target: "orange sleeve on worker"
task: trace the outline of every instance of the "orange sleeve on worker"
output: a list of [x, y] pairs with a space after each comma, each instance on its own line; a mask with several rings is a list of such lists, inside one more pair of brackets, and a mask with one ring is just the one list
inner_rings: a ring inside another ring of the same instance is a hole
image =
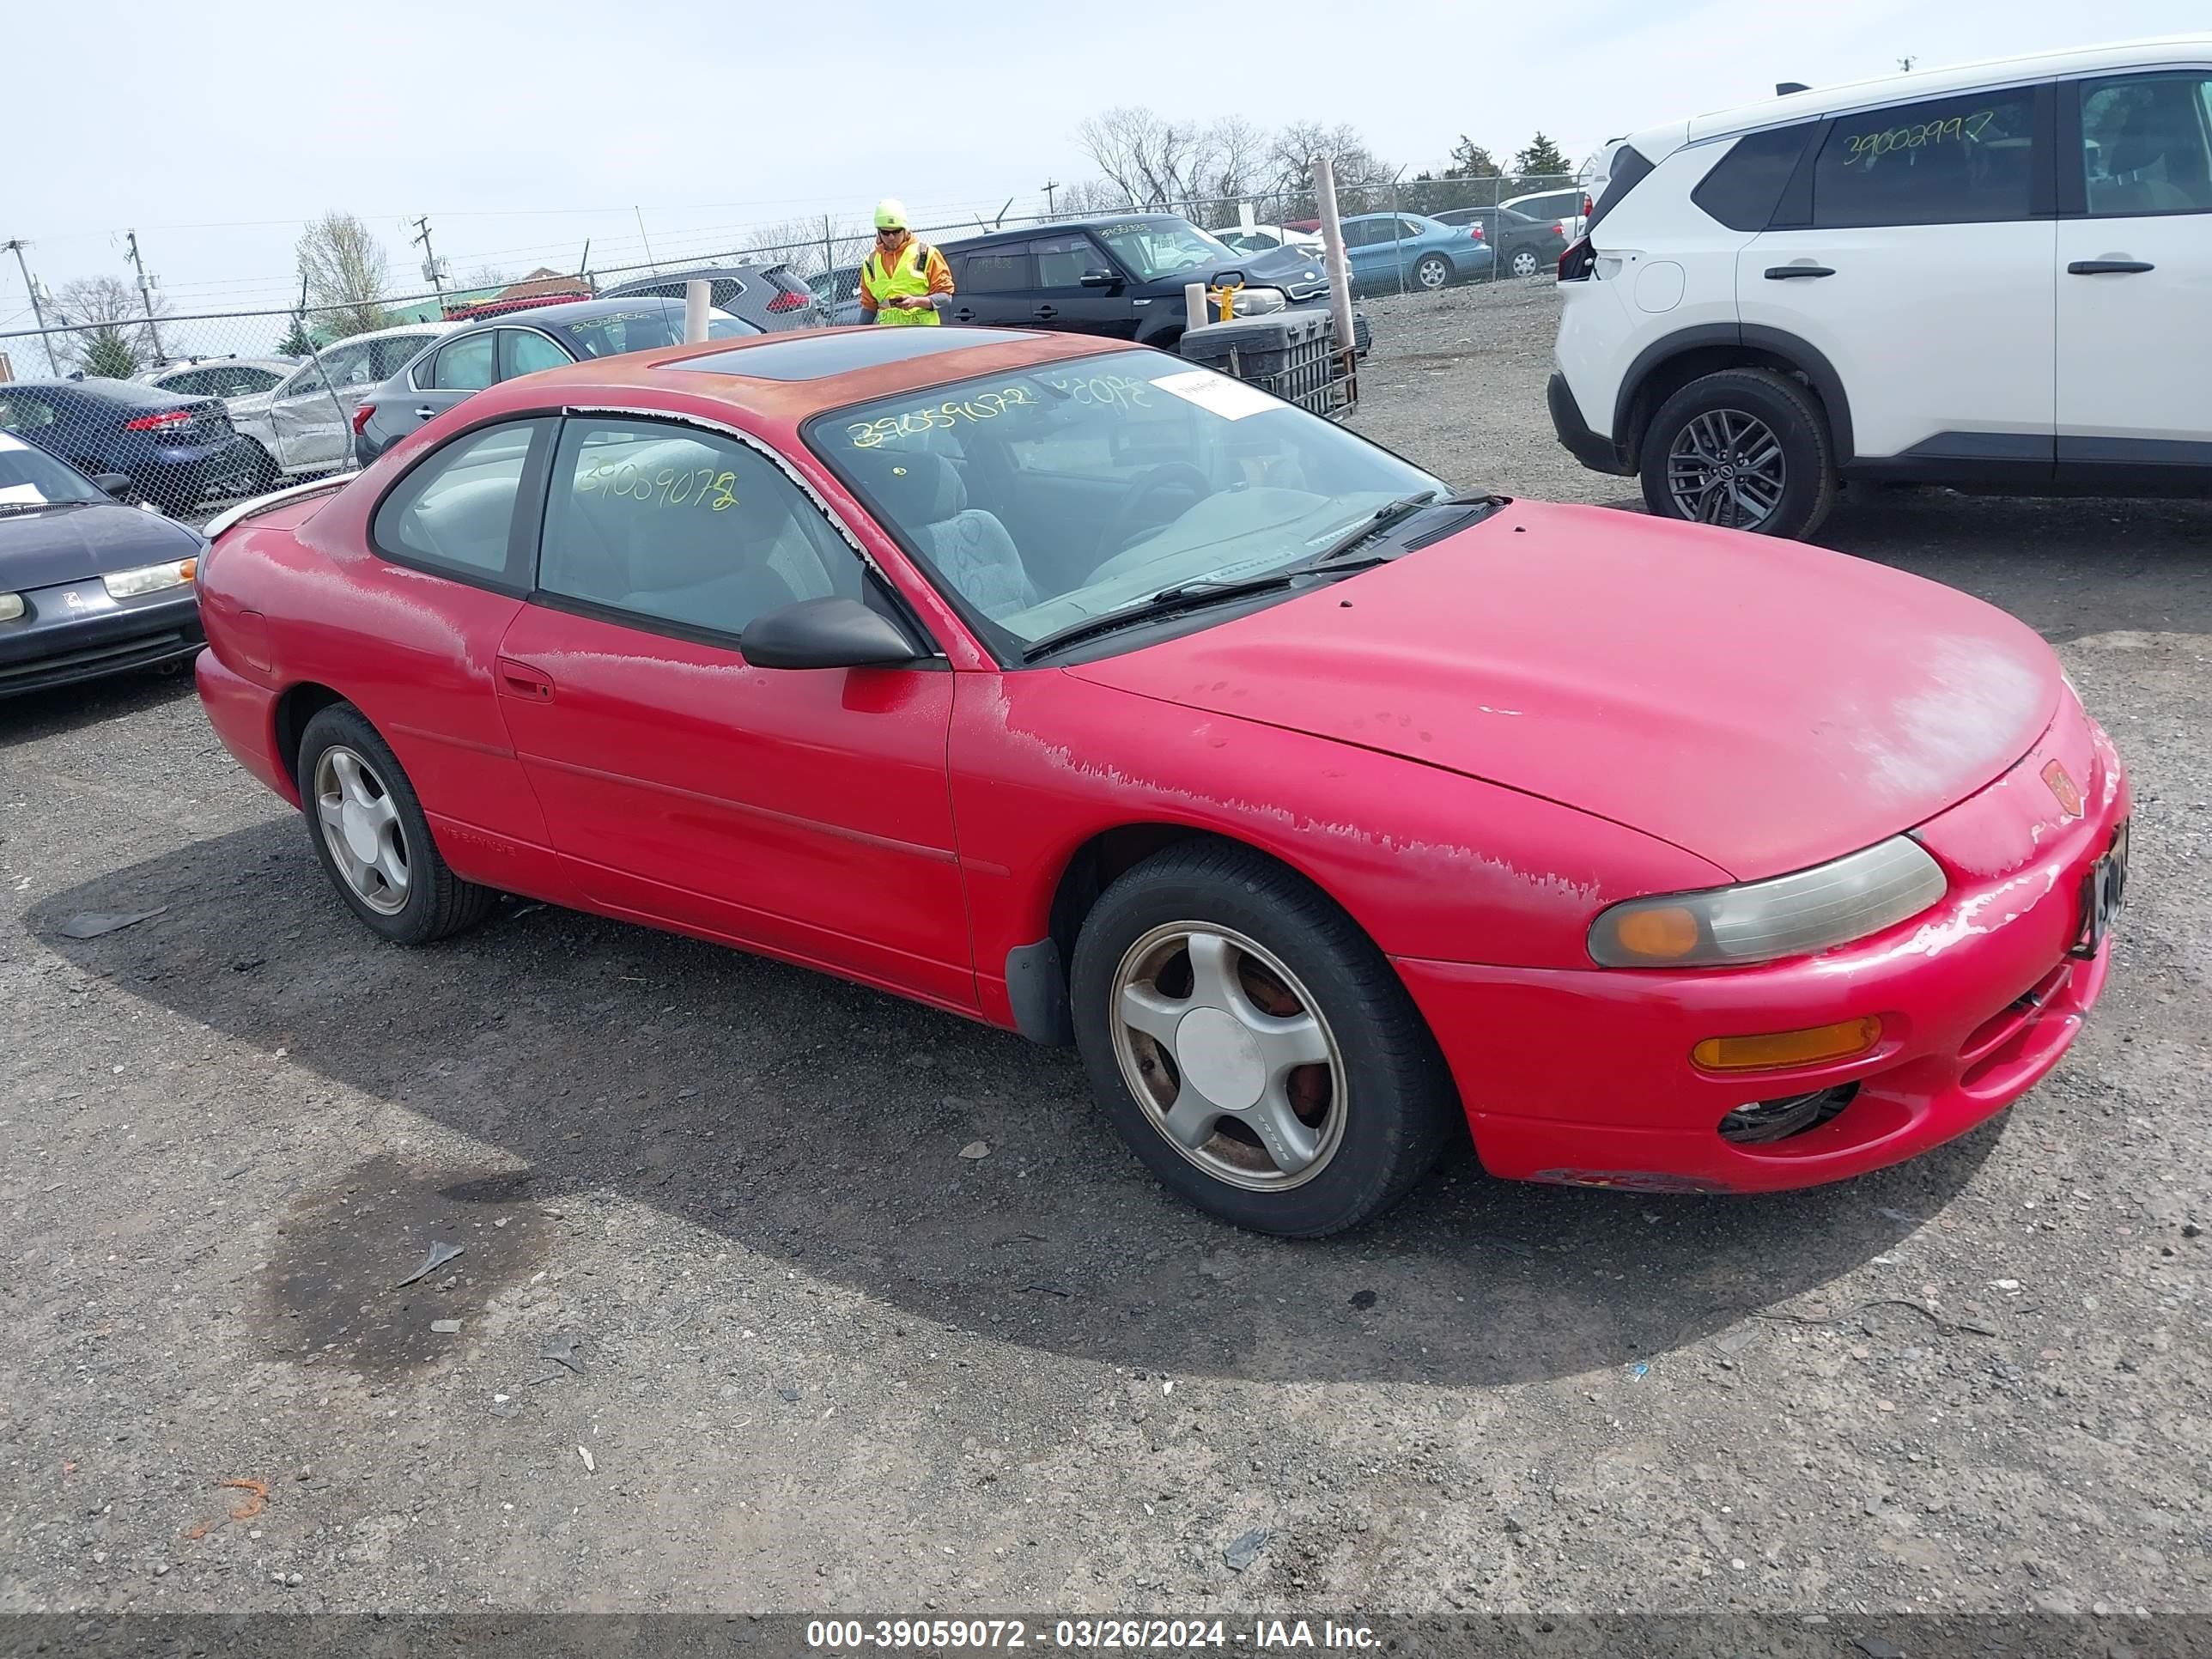
[[[942, 252], [933, 245], [927, 250], [925, 269], [930, 295], [951, 295], [956, 291], [949, 264]], [[860, 307], [869, 319], [872, 319], [879, 307], [867, 283], [867, 261], [864, 258], [859, 295]], [[913, 240], [910, 235], [900, 243], [893, 254], [893, 259], [903, 258], [908, 244]]]

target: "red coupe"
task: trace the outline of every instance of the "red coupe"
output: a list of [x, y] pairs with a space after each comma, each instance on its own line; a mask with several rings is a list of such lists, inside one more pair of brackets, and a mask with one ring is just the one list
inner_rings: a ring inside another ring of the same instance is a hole
[[600, 359], [500, 384], [428, 424], [351, 482], [282, 493], [230, 515], [199, 565], [204, 707], [238, 759], [303, 814], [315, 854], [360, 920], [391, 940], [420, 944], [479, 921], [501, 890], [727, 942], [1080, 1049], [1104, 1111], [1158, 1178], [1215, 1214], [1268, 1232], [1318, 1236], [1373, 1216], [1422, 1176], [1463, 1114], [1483, 1164], [1502, 1176], [1655, 1190], [1762, 1191], [1848, 1176], [1919, 1153], [1989, 1118], [2053, 1067], [2100, 989], [2125, 869], [2128, 789], [2119, 760], [2034, 632], [1978, 600], [1874, 563], [1719, 530], [1455, 490], [1362, 438], [1235, 380], [1110, 340], [950, 328], [814, 332]]

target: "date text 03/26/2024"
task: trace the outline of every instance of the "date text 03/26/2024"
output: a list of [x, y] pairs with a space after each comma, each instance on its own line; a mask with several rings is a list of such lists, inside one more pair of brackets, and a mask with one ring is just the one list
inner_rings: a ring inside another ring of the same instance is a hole
[[1060, 1651], [1327, 1649], [1364, 1650], [1381, 1647], [1381, 1639], [1366, 1626], [1298, 1619], [1257, 1619], [1241, 1629], [1220, 1619], [1081, 1619], [1049, 1620], [939, 1618], [927, 1620], [833, 1620], [809, 1621], [806, 1646], [817, 1652], [848, 1653], [873, 1650], [936, 1651], [1036, 1648]]

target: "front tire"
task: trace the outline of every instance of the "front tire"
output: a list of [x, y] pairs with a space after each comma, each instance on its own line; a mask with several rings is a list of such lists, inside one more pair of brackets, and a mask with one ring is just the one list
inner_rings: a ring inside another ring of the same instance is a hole
[[1802, 539], [1812, 535], [1830, 514], [1838, 489], [1832, 437], [1824, 414], [1809, 392], [1794, 379], [1768, 368], [1722, 370], [1692, 381], [1666, 399], [1643, 438], [1639, 465], [1643, 494], [1654, 515], [1714, 524], [1768, 536]]
[[1424, 290], [1432, 292], [1438, 291], [1449, 285], [1453, 276], [1453, 267], [1442, 255], [1431, 254], [1423, 258], [1415, 267], [1414, 275], [1417, 284]]
[[1401, 982], [1375, 945], [1334, 902], [1302, 878], [1242, 848], [1201, 842], [1169, 848], [1117, 878], [1084, 921], [1071, 980], [1077, 1042], [1101, 1109], [1161, 1183], [1212, 1215], [1253, 1231], [1289, 1237], [1321, 1237], [1357, 1225], [1396, 1203], [1436, 1163], [1457, 1111], [1457, 1098], [1440, 1052]]
[[315, 854], [347, 906], [374, 932], [398, 944], [422, 945], [473, 927], [489, 913], [497, 895], [454, 875], [438, 852], [418, 799], [396, 757], [368, 721], [350, 704], [337, 703], [317, 712], [302, 733], [296, 778]]

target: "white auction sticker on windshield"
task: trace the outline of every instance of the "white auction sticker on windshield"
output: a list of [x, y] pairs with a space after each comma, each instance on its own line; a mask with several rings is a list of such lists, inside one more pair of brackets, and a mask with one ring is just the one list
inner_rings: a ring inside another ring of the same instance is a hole
[[46, 499], [36, 485], [31, 483], [9, 486], [0, 486], [0, 503], [18, 503], [38, 504], [46, 502]]
[[1232, 422], [1280, 407], [1279, 400], [1241, 381], [1206, 369], [1193, 369], [1152, 379], [1151, 385]]
[[27, 449], [29, 446], [4, 430], [0, 430], [0, 452]]

